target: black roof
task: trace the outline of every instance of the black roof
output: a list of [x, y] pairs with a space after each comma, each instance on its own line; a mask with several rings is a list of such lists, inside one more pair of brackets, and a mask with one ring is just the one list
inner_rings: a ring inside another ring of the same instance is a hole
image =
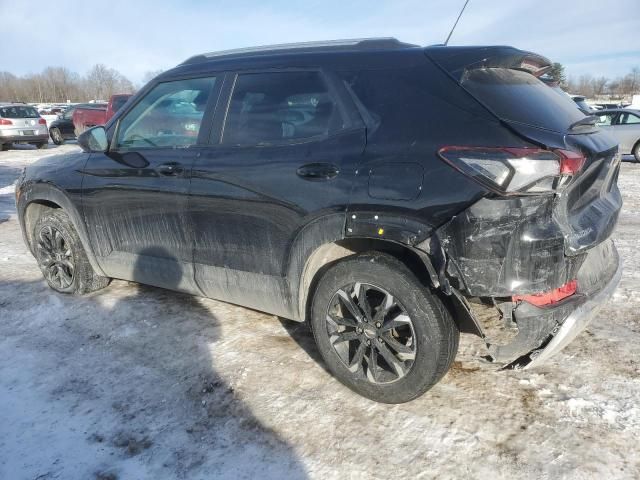
[[180, 64], [156, 77], [155, 81], [165, 81], [171, 78], [179, 78], [188, 75], [201, 75], [228, 70], [240, 70], [306, 67], [313, 66], [330, 68], [335, 70], [344, 69], [352, 70], [360, 68], [401, 68], [422, 65], [425, 59], [425, 54], [450, 73], [457, 75], [470, 65], [481, 63], [488, 66], [503, 66], [507, 68], [527, 61], [533, 65], [551, 65], [547, 59], [538, 55], [507, 46], [451, 46], [433, 45], [425, 47], [403, 42], [393, 38], [370, 38], [366, 39], [337, 40], [265, 46], [200, 54], [189, 58]]

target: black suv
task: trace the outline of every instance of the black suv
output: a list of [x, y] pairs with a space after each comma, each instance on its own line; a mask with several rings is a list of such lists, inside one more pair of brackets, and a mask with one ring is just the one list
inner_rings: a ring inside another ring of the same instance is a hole
[[227, 301], [310, 324], [322, 357], [337, 378], [355, 391], [377, 401], [393, 403], [415, 399], [444, 376], [455, 357], [460, 331], [480, 335], [487, 343], [486, 360], [521, 369], [538, 364], [568, 343], [586, 324], [616, 286], [622, 272], [611, 237], [622, 201], [616, 184], [620, 162], [615, 142], [578, 111], [570, 97], [558, 94], [538, 79], [551, 65], [544, 57], [509, 47], [419, 47], [388, 38], [279, 46], [197, 55], [148, 83], [105, 127], [96, 127], [79, 136], [83, 152], [48, 157], [28, 167], [17, 184], [16, 200], [24, 237], [50, 286], [61, 293], [86, 293], [106, 286], [113, 277]]

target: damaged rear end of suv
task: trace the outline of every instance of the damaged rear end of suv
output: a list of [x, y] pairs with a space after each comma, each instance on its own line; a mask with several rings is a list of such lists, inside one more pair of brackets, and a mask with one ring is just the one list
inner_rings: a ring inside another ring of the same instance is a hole
[[551, 64], [546, 58], [510, 47], [422, 47], [384, 38], [283, 45], [197, 55], [152, 80], [105, 125], [91, 128], [77, 138], [84, 152], [48, 157], [28, 167], [16, 185], [17, 209], [25, 239], [51, 288], [61, 293], [86, 293], [106, 286], [113, 277], [230, 302], [310, 325], [321, 357], [335, 377], [355, 392], [382, 403], [402, 403], [422, 395], [445, 375], [456, 357], [460, 332], [478, 334], [488, 346], [485, 356], [501, 367], [526, 368], [541, 363], [564, 347], [583, 329], [614, 290], [621, 276], [620, 260], [611, 238], [622, 203], [617, 184], [620, 159], [616, 142], [580, 112], [571, 98], [548, 85], [544, 76]]
[[538, 80], [552, 65], [546, 58], [507, 47], [461, 49], [432, 48], [426, 51], [432, 61], [497, 118], [503, 126], [522, 140], [516, 144], [443, 145], [437, 152], [441, 160], [485, 189], [487, 194], [438, 228], [425, 250], [435, 247], [442, 250], [442, 279], [465, 308], [487, 345], [490, 360], [514, 368], [528, 368], [542, 363], [569, 343], [587, 325], [614, 290], [621, 278], [621, 263], [611, 237], [623, 202], [617, 184], [620, 159], [616, 142], [594, 125], [594, 117], [585, 117], [565, 96]]

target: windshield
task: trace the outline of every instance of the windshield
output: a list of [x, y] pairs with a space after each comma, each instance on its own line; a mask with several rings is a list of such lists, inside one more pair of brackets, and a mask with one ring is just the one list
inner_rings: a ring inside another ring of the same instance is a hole
[[500, 68], [483, 68], [470, 70], [464, 76], [461, 83], [467, 90], [496, 114], [501, 119], [530, 125], [560, 132], [566, 132], [573, 123], [585, 117], [569, 96], [560, 94], [529, 73], [517, 70]]
[[35, 108], [27, 106], [8, 106], [0, 108], [0, 117], [9, 118], [38, 118], [39, 115]]

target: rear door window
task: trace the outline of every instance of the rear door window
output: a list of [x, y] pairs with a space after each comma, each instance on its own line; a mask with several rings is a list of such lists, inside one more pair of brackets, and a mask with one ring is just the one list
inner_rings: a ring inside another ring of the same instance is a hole
[[566, 132], [572, 124], [584, 118], [584, 114], [578, 109], [574, 101], [567, 95], [561, 95], [529, 73], [517, 70], [500, 68], [480, 68], [467, 71], [460, 83], [476, 98], [483, 103], [501, 119], [539, 127], [560, 132]]
[[249, 73], [237, 75], [227, 112], [223, 134], [222, 143], [232, 145], [253, 145], [280, 144], [299, 140], [325, 136], [343, 127], [342, 117], [320, 73], [315, 71], [297, 71], [291, 72]]
[[629, 113], [625, 112], [620, 114], [619, 124], [640, 124], [640, 117], [632, 113]]

